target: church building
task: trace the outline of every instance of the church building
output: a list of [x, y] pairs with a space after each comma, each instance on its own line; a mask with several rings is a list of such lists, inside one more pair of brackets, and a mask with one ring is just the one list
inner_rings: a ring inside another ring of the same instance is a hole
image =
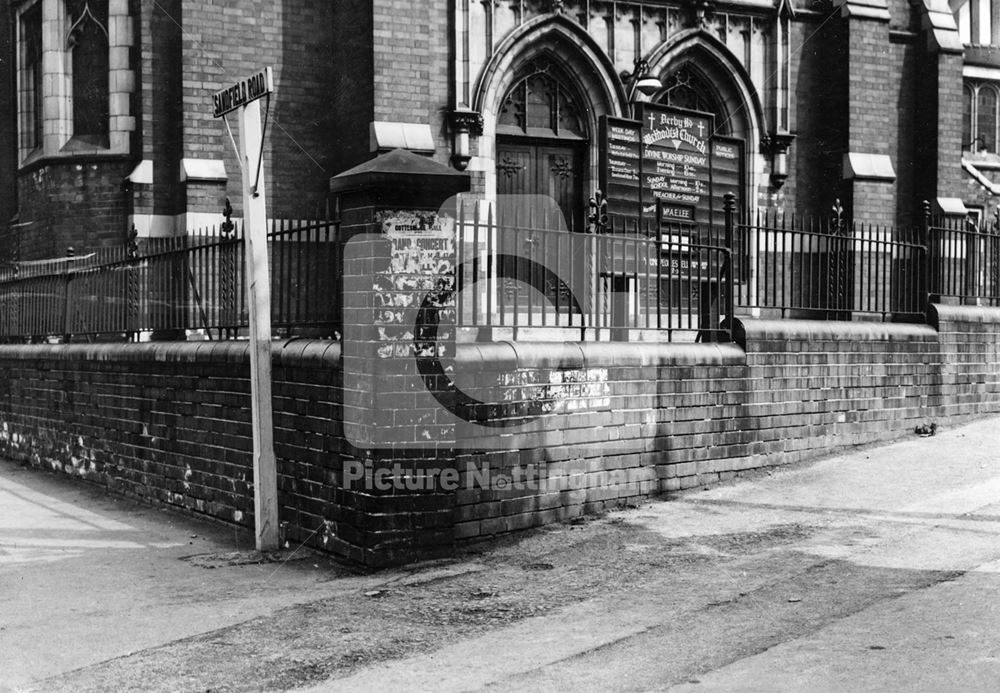
[[838, 199], [853, 219], [896, 226], [917, 223], [924, 199], [939, 213], [992, 219], [1000, 192], [1000, 3], [983, 0], [467, 0], [275, 0], [8, 0], [0, 13], [0, 89], [6, 96], [0, 119], [0, 257], [22, 261], [121, 245], [134, 227], [140, 238], [175, 236], [218, 223], [227, 196], [240, 216], [240, 176], [227, 125], [213, 115], [212, 93], [265, 66], [273, 67], [275, 92], [268, 101], [264, 159], [268, 174], [270, 215], [301, 220], [328, 210], [330, 178], [387, 150], [405, 148], [472, 176], [472, 197], [489, 200], [504, 194], [539, 194], [554, 197], [571, 228], [585, 227], [588, 200], [606, 181], [601, 159], [608, 119], [631, 120], [651, 103], [710, 114], [713, 134], [738, 144], [741, 161], [734, 184], [742, 207], [824, 215]]

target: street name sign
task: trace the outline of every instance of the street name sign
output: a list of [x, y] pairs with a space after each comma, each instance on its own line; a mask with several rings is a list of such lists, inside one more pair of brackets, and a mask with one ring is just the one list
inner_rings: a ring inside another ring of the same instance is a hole
[[242, 175], [244, 228], [251, 349], [251, 410], [252, 416], [255, 529], [257, 550], [276, 551], [279, 547], [279, 513], [277, 497], [277, 474], [273, 440], [271, 353], [270, 279], [268, 263], [265, 179], [263, 160], [264, 136], [259, 99], [274, 91], [271, 67], [265, 68], [215, 93], [213, 97], [214, 115], [225, 119], [227, 130], [229, 126], [226, 114], [238, 110], [240, 145], [233, 140]]
[[214, 117], [218, 118], [273, 92], [273, 79], [271, 67], [266, 67], [261, 70], [213, 94]]

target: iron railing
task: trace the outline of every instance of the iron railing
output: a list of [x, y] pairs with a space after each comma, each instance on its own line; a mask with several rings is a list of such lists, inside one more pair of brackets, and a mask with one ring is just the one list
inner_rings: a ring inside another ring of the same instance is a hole
[[[965, 219], [947, 222], [926, 217], [922, 227], [907, 229], [848, 222], [838, 213], [823, 219], [807, 219], [768, 211], [739, 219], [731, 205], [721, 226], [593, 217], [590, 233], [572, 232], [537, 219], [496, 219], [494, 206], [480, 203], [459, 208], [454, 227], [458, 259], [456, 321], [462, 339], [538, 339], [718, 341], [731, 339], [733, 315], [750, 311], [790, 318], [923, 320], [928, 298], [1000, 306], [1000, 237], [996, 223], [979, 228]], [[88, 254], [0, 267], [0, 341], [137, 338], [148, 333], [177, 337], [194, 332], [212, 339], [244, 335], [248, 325], [243, 232], [236, 226], [167, 239], [143, 239], [139, 244]], [[273, 224], [268, 237], [272, 284], [272, 323], [275, 333], [336, 336], [342, 299], [340, 226], [334, 221], [284, 222]]]
[[633, 222], [604, 229], [605, 233], [581, 233], [560, 229], [522, 226], [494, 218], [492, 206], [478, 204], [458, 210], [456, 233], [460, 270], [458, 274], [457, 323], [468, 339], [520, 339], [562, 337], [567, 339], [610, 340], [728, 341], [732, 316], [729, 249], [707, 234], [699, 235], [692, 227]]
[[844, 221], [838, 204], [829, 218], [806, 218], [765, 210], [738, 224], [735, 232], [736, 284], [738, 310], [759, 309], [784, 317], [839, 319], [921, 320], [925, 314], [926, 249], [921, 240], [919, 230]]
[[[138, 338], [142, 333], [183, 334], [195, 330], [209, 339], [235, 337], [248, 328], [243, 229], [234, 224], [231, 230], [207, 229], [178, 238], [142, 239], [140, 252], [125, 248], [37, 263], [23, 263], [0, 270], [0, 339], [44, 341], [53, 337], [95, 339]], [[268, 237], [272, 292], [272, 325], [276, 332], [305, 332], [317, 336], [332, 336], [339, 314], [338, 270], [340, 255], [337, 223], [329, 220], [302, 222], [282, 220], [272, 222]]]
[[1000, 230], [996, 221], [977, 224], [968, 218], [932, 219], [928, 225], [927, 239], [929, 262], [929, 274], [928, 291], [932, 299], [995, 306], [1000, 305]]

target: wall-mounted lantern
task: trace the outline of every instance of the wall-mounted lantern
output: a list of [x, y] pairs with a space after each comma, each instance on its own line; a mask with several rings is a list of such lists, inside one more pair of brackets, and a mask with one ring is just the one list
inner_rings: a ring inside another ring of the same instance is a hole
[[634, 61], [634, 68], [632, 72], [624, 71], [619, 75], [626, 88], [627, 100], [631, 116], [635, 118], [635, 104], [640, 94], [648, 98], [663, 89], [663, 84], [659, 79], [649, 74], [649, 66], [647, 60], [639, 58]]
[[471, 137], [480, 137], [483, 132], [483, 119], [481, 114], [470, 109], [457, 109], [450, 112], [448, 116], [449, 129], [451, 130], [453, 151], [451, 159], [454, 167], [462, 172], [467, 168], [471, 159]]
[[788, 176], [788, 150], [796, 135], [785, 132], [762, 135], [761, 142], [761, 151], [771, 156], [771, 166], [770, 183], [776, 189], [781, 188]]

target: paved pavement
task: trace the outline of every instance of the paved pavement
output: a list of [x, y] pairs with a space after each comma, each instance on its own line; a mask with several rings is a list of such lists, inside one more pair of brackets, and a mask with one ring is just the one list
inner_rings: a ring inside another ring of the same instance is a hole
[[882, 447], [865, 449], [571, 525], [561, 525], [469, 551], [456, 561], [359, 576], [312, 556], [282, 564], [200, 567], [221, 564], [237, 538], [221, 528], [110, 498], [62, 479], [0, 463], [0, 685], [48, 691], [157, 690], [466, 691], [996, 691], [1000, 683], [1000, 419], [991, 419]]
[[244, 563], [252, 559], [253, 537], [222, 526], [116, 498], [75, 481], [0, 461], [0, 691], [268, 614], [354, 587], [355, 578], [339, 576], [337, 566], [304, 551], [286, 563]]

